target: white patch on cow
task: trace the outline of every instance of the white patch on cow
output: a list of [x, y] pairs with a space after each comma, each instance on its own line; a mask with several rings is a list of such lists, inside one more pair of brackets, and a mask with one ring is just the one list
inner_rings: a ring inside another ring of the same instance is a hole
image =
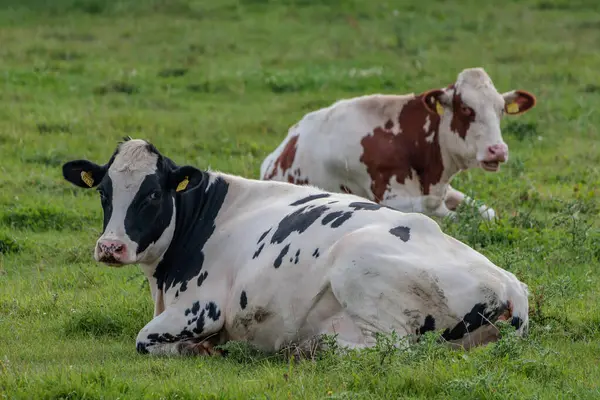
[[155, 173], [158, 157], [155, 153], [150, 152], [147, 147], [147, 142], [140, 140], [131, 140], [120, 143], [117, 155], [109, 169], [108, 174], [112, 181], [112, 211], [110, 219], [104, 232], [97, 242], [94, 257], [99, 262], [99, 254], [98, 243], [103, 240], [115, 240], [124, 243], [127, 249], [125, 256], [120, 260], [124, 263], [137, 263], [137, 251], [138, 245], [127, 234], [125, 230], [125, 220], [127, 211], [146, 176]]
[[[426, 121], [423, 127], [424, 131], [426, 132], [428, 131], [431, 124], [431, 119], [429, 115], [426, 117]], [[432, 131], [430, 135], [425, 137], [426, 142], [429, 143], [433, 143], [436, 132], [434, 131]]]
[[215, 174], [210, 174], [209, 179], [209, 181], [205, 190], [205, 192], [208, 192], [211, 187], [212, 184], [216, 181], [217, 177], [217, 175]]

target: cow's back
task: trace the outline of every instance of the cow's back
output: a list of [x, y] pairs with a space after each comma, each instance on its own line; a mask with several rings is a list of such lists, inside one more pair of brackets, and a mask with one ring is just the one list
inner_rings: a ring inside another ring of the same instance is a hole
[[308, 113], [297, 123], [290, 128], [286, 137], [274, 151], [266, 157], [261, 166], [261, 179], [283, 181], [299, 184], [311, 184], [329, 191], [340, 192], [350, 192], [366, 198], [373, 199], [370, 189], [370, 178], [364, 165], [360, 160], [364, 150], [361, 144], [362, 138], [379, 126], [385, 125], [387, 121], [396, 121], [402, 108], [415, 95], [392, 95], [373, 94], [338, 101], [327, 107]]

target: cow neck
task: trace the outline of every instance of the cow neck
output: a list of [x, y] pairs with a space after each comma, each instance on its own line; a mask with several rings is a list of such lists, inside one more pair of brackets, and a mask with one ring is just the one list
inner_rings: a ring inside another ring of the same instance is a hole
[[228, 192], [229, 184], [224, 178], [213, 173], [203, 171], [201, 182], [191, 190], [180, 193], [175, 193], [175, 227], [172, 239], [163, 257], [157, 265], [153, 275], [156, 279], [159, 290], [166, 291], [178, 284], [182, 284], [178, 291], [185, 291], [189, 282], [201, 275], [204, 264], [204, 246], [215, 230], [215, 222]]
[[451, 141], [456, 140], [455, 133], [450, 130], [450, 115], [447, 119], [441, 118], [439, 136], [441, 156], [444, 161], [444, 169], [442, 179], [442, 181], [449, 182], [452, 178], [455, 175], [459, 172], [467, 169], [467, 166], [460, 155], [451, 151], [452, 145]]

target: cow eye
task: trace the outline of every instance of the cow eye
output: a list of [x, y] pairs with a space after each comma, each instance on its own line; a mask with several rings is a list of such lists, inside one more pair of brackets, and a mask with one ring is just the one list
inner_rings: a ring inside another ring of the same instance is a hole
[[155, 192], [151, 192], [147, 197], [147, 200], [153, 202], [154, 202], [160, 198], [160, 193], [157, 191], [153, 191]]

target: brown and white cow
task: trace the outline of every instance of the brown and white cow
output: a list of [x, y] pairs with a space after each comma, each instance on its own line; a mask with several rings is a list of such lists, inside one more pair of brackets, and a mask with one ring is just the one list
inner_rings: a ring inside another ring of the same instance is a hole
[[[313, 185], [332, 192], [349, 192], [405, 212], [418, 212], [437, 217], [455, 216], [455, 210], [464, 200], [468, 205], [472, 200], [449, 185], [452, 177], [462, 170], [479, 167], [487, 171], [498, 171], [501, 163], [508, 161], [508, 147], [501, 135], [500, 121], [504, 114], [513, 115], [523, 114], [536, 105], [535, 95], [522, 90], [514, 90], [500, 94], [483, 68], [468, 68], [459, 73], [455, 83], [443, 89], [433, 89], [420, 94], [394, 95], [375, 94], [337, 101], [328, 107], [308, 113], [290, 129], [286, 138], [261, 164], [261, 179]], [[478, 208], [484, 218], [491, 219], [495, 216], [494, 210], [484, 205]]]

